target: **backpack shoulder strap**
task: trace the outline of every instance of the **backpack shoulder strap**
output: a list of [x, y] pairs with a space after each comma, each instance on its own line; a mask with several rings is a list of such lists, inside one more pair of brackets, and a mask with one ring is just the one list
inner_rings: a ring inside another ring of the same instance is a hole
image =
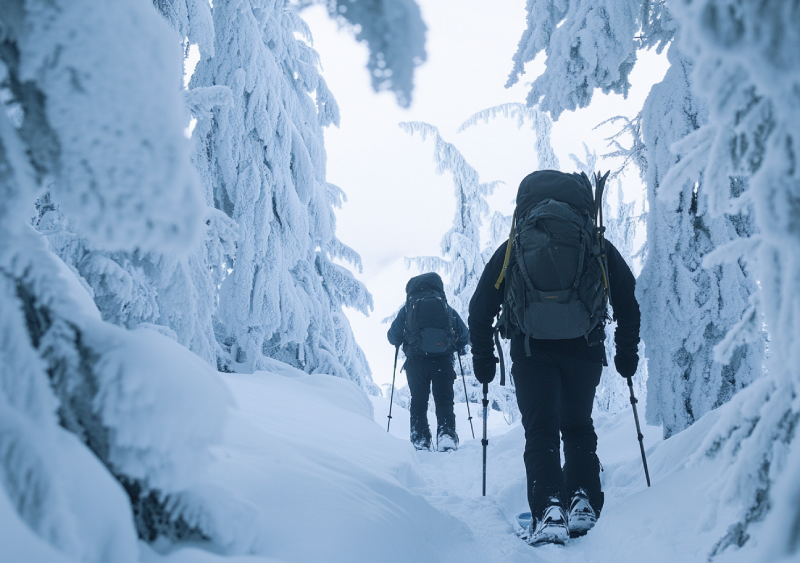
[[516, 221], [516, 210], [512, 217], [511, 228], [508, 241], [503, 264], [501, 270], [501, 272], [495, 284], [495, 288], [499, 289], [502, 282], [503, 282], [505, 274], [511, 255], [511, 251], [513, 244], [515, 231]]

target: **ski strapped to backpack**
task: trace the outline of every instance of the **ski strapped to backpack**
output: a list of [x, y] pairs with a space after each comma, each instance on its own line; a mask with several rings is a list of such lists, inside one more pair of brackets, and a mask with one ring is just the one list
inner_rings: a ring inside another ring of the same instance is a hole
[[603, 283], [607, 301], [613, 309], [613, 303], [611, 298], [610, 287], [608, 279], [608, 264], [604, 238], [605, 228], [603, 224], [602, 200], [604, 195], [605, 185], [610, 172], [609, 170], [606, 174], [601, 176], [599, 172], [594, 173], [593, 177], [595, 182], [595, 215], [598, 232], [598, 241], [600, 249], [601, 263], [603, 278]]
[[525, 336], [526, 355], [531, 353], [529, 339], [568, 339], [584, 336], [589, 342], [589, 335], [605, 320], [610, 299], [606, 250], [602, 220], [602, 199], [608, 174], [594, 174], [595, 193], [593, 198], [591, 184], [587, 175], [567, 174], [554, 171], [539, 171], [530, 175], [521, 183], [502, 269], [495, 285], [498, 290], [505, 280], [505, 298], [501, 315], [503, 336], [508, 338], [514, 333], [522, 332]]

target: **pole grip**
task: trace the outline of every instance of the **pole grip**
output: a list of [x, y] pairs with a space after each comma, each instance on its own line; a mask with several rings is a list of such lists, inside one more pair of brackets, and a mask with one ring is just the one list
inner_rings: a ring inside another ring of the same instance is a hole
[[505, 367], [503, 350], [500, 343], [499, 336], [499, 329], [495, 329], [494, 335], [494, 339], [496, 347], [499, 360], [501, 377], [500, 375], [500, 385], [505, 387]]

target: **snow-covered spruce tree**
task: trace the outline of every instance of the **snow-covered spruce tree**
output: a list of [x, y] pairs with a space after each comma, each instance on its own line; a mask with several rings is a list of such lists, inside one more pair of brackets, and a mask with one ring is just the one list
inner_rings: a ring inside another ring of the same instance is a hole
[[88, 0], [14, 0], [0, 4], [0, 88], [6, 105], [0, 115], [0, 300], [0, 490], [16, 511], [2, 518], [20, 518], [54, 548], [82, 561], [135, 561], [136, 537], [211, 540], [220, 548], [230, 547], [246, 529], [220, 533], [225, 529], [216, 512], [223, 497], [247, 512], [246, 505], [201, 483], [212, 445], [219, 439], [227, 410], [228, 393], [205, 362], [172, 340], [151, 330], [128, 330], [103, 321], [85, 286], [28, 222], [46, 189], [81, 237], [107, 252], [161, 252], [187, 255], [197, 246], [203, 225], [201, 192], [190, 161], [179, 86], [182, 73], [179, 43], [152, 5], [135, 0], [99, 4]]
[[[647, 260], [637, 289], [643, 313], [643, 337], [647, 346], [649, 379], [648, 398], [648, 420], [663, 423], [666, 436], [687, 427], [702, 414], [724, 402], [760, 374], [761, 343], [746, 343], [732, 351], [724, 364], [715, 359], [713, 349], [749, 308], [748, 297], [755, 287], [739, 263], [706, 270], [699, 265], [703, 255], [728, 242], [751, 234], [746, 220], [739, 217], [707, 218], [704, 182], [686, 184], [682, 203], [667, 211], [654, 201], [667, 169], [678, 160], [669, 151], [670, 141], [678, 140], [701, 125], [704, 115], [689, 89], [687, 58], [673, 51], [673, 66], [661, 84], [654, 88], [643, 111], [641, 123], [648, 166], [646, 177], [649, 203]], [[637, 48], [662, 48], [673, 39], [676, 27], [666, 4], [643, 0], [559, 3], [548, 0], [529, 0], [529, 27], [521, 39], [509, 84], [517, 80], [525, 64], [546, 48], [547, 71], [535, 80], [527, 101], [557, 116], [562, 112], [589, 105], [594, 89], [625, 94], [629, 88], [628, 75], [635, 61]], [[733, 190], [739, 180], [725, 178]]]
[[47, 191], [37, 202], [33, 225], [47, 238], [49, 247], [70, 267], [93, 298], [104, 321], [128, 328], [147, 328], [165, 334], [198, 355], [211, 365], [216, 366], [218, 345], [213, 331], [213, 317], [216, 301], [216, 275], [211, 258], [218, 247], [230, 246], [236, 237], [235, 224], [210, 207], [198, 212], [205, 220], [205, 245], [200, 245], [190, 253], [180, 254], [156, 250], [111, 251], [93, 242], [57, 204], [58, 196]]
[[[446, 287], [448, 302], [466, 322], [468, 318], [469, 303], [486, 264], [486, 257], [481, 250], [480, 237], [480, 228], [489, 210], [485, 197], [493, 192], [498, 182], [481, 183], [478, 173], [465, 159], [455, 146], [445, 141], [435, 126], [422, 122], [402, 122], [399, 126], [410, 135], [418, 133], [424, 142], [430, 136], [434, 143], [434, 158], [437, 174], [452, 173], [456, 201], [453, 225], [442, 237], [441, 248], [443, 257], [415, 257], [406, 260], [407, 267], [414, 263], [422, 272], [435, 271], [443, 273], [448, 280]], [[519, 416], [514, 389], [509, 376], [504, 387], [500, 386], [498, 377], [489, 385], [489, 398], [493, 409], [501, 411], [509, 422], [516, 420]], [[479, 402], [482, 397], [482, 387], [475, 378], [472, 369], [471, 355], [467, 354], [462, 359], [470, 402]], [[457, 403], [465, 395], [460, 376], [454, 384]]]
[[[713, 496], [738, 508], [733, 524], [711, 554], [719, 553], [731, 546], [741, 546], [758, 530], [758, 558], [764, 561], [796, 561], [800, 549], [800, 442], [797, 438], [800, 386], [800, 314], [800, 245], [798, 239], [798, 195], [800, 191], [800, 58], [800, 10], [796, 1], [773, 0], [759, 3], [701, 0], [681, 1], [671, 5], [682, 32], [677, 45], [696, 62], [690, 78], [695, 92], [702, 96], [708, 109], [708, 123], [685, 138], [676, 149], [684, 156], [664, 180], [666, 201], [673, 201], [687, 182], [702, 180], [712, 214], [736, 213], [750, 206], [758, 234], [723, 246], [703, 261], [708, 268], [728, 263], [736, 266], [743, 260], [754, 269], [760, 288], [745, 316], [716, 348], [721, 361], [744, 343], [760, 339], [763, 321], [769, 334], [768, 374], [734, 397], [699, 452], [724, 461]], [[768, 518], [759, 529], [750, 524]]]
[[214, 4], [215, 54], [200, 61], [190, 84], [191, 88], [227, 86], [232, 93], [232, 104], [219, 106], [199, 117], [194, 133], [198, 145], [195, 157], [206, 191], [206, 201], [235, 221], [239, 229], [235, 250], [222, 256], [221, 287], [215, 330], [222, 348], [219, 363], [222, 370], [247, 371], [267, 368], [272, 357], [312, 373], [325, 373], [353, 380], [368, 391], [377, 392], [364, 355], [356, 343], [341, 307], [348, 306], [367, 314], [372, 307], [372, 297], [347, 269], [334, 263], [338, 258], [360, 267], [359, 255], [336, 239], [333, 207], [341, 203], [344, 193], [325, 179], [326, 154], [324, 149], [322, 127], [339, 121], [338, 107], [319, 72], [319, 56], [309, 45], [310, 31], [287, 1], [238, 0]]
[[376, 92], [389, 90], [395, 94], [398, 104], [403, 107], [408, 107], [411, 103], [414, 69], [426, 61], [425, 40], [426, 28], [421, 16], [420, 8], [414, 0], [293, 0], [300, 8], [315, 4], [325, 4], [331, 17], [341, 25], [353, 31], [357, 40], [366, 43], [370, 53], [367, 66], [370, 73], [372, 86]]
[[708, 112], [692, 93], [690, 86], [691, 63], [672, 45], [669, 55], [672, 64], [663, 81], [651, 90], [642, 112], [643, 134], [648, 163], [645, 176], [650, 207], [648, 218], [648, 256], [636, 287], [643, 318], [642, 336], [647, 344], [649, 378], [646, 417], [649, 423], [662, 425], [665, 438], [684, 429], [704, 414], [726, 402], [738, 391], [760, 376], [764, 344], [760, 341], [739, 345], [722, 364], [713, 349], [739, 321], [750, 306], [749, 298], [756, 288], [754, 281], [747, 276], [742, 264], [735, 262], [703, 268], [702, 257], [728, 242], [752, 235], [751, 221], [741, 215], [715, 217], [707, 212], [706, 182], [712, 172], [703, 173], [694, 180], [685, 181], [677, 199], [666, 201], [658, 196], [663, 188], [678, 191], [663, 179], [680, 158], [669, 151], [672, 145], [705, 123]]
[[[105, 244], [98, 244], [83, 235], [78, 225], [62, 212], [58, 198], [47, 192], [37, 202], [37, 212], [33, 225], [47, 237], [51, 249], [75, 272], [94, 298], [104, 320], [127, 328], [148, 327], [172, 337], [211, 364], [216, 366], [217, 349], [212, 320], [216, 302], [215, 264], [208, 259], [218, 253], [215, 247], [230, 245], [235, 238], [235, 226], [225, 215], [210, 207], [201, 212], [205, 216], [206, 244], [185, 255], [166, 252], [159, 248], [148, 251], [138, 248], [133, 251], [109, 249]], [[209, 4], [203, 0], [164, 0], [153, 2], [178, 33], [174, 38], [177, 44], [182, 40], [200, 45], [202, 55], [213, 54], [213, 29]], [[210, 89], [199, 89], [185, 93], [187, 104], [194, 114], [198, 114], [207, 106], [226, 102], [231, 94]]]

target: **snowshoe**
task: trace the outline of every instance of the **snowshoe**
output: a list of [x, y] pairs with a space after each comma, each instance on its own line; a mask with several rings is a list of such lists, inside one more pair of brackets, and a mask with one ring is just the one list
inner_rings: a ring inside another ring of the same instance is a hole
[[458, 449], [459, 440], [458, 439], [457, 434], [453, 433], [452, 435], [446, 433], [438, 434], [437, 443], [437, 451], [442, 452], [454, 451]]
[[581, 488], [573, 496], [570, 504], [569, 517], [569, 530], [571, 538], [581, 537], [587, 533], [596, 523], [596, 515], [589, 501], [588, 497]]
[[541, 519], [532, 519], [530, 526], [527, 541], [530, 545], [535, 546], [547, 544], [557, 544], [564, 545], [569, 538], [569, 529], [566, 516], [557, 499], [553, 498], [551, 501], [551, 505], [546, 508]]
[[532, 532], [531, 528], [531, 524], [532, 516], [530, 512], [524, 512], [517, 515], [516, 520], [519, 527], [517, 530], [516, 534], [519, 538], [527, 543], [528, 538]]
[[524, 530], [527, 530], [530, 526], [532, 518], [532, 514], [529, 512], [523, 512], [516, 517], [518, 525]]

